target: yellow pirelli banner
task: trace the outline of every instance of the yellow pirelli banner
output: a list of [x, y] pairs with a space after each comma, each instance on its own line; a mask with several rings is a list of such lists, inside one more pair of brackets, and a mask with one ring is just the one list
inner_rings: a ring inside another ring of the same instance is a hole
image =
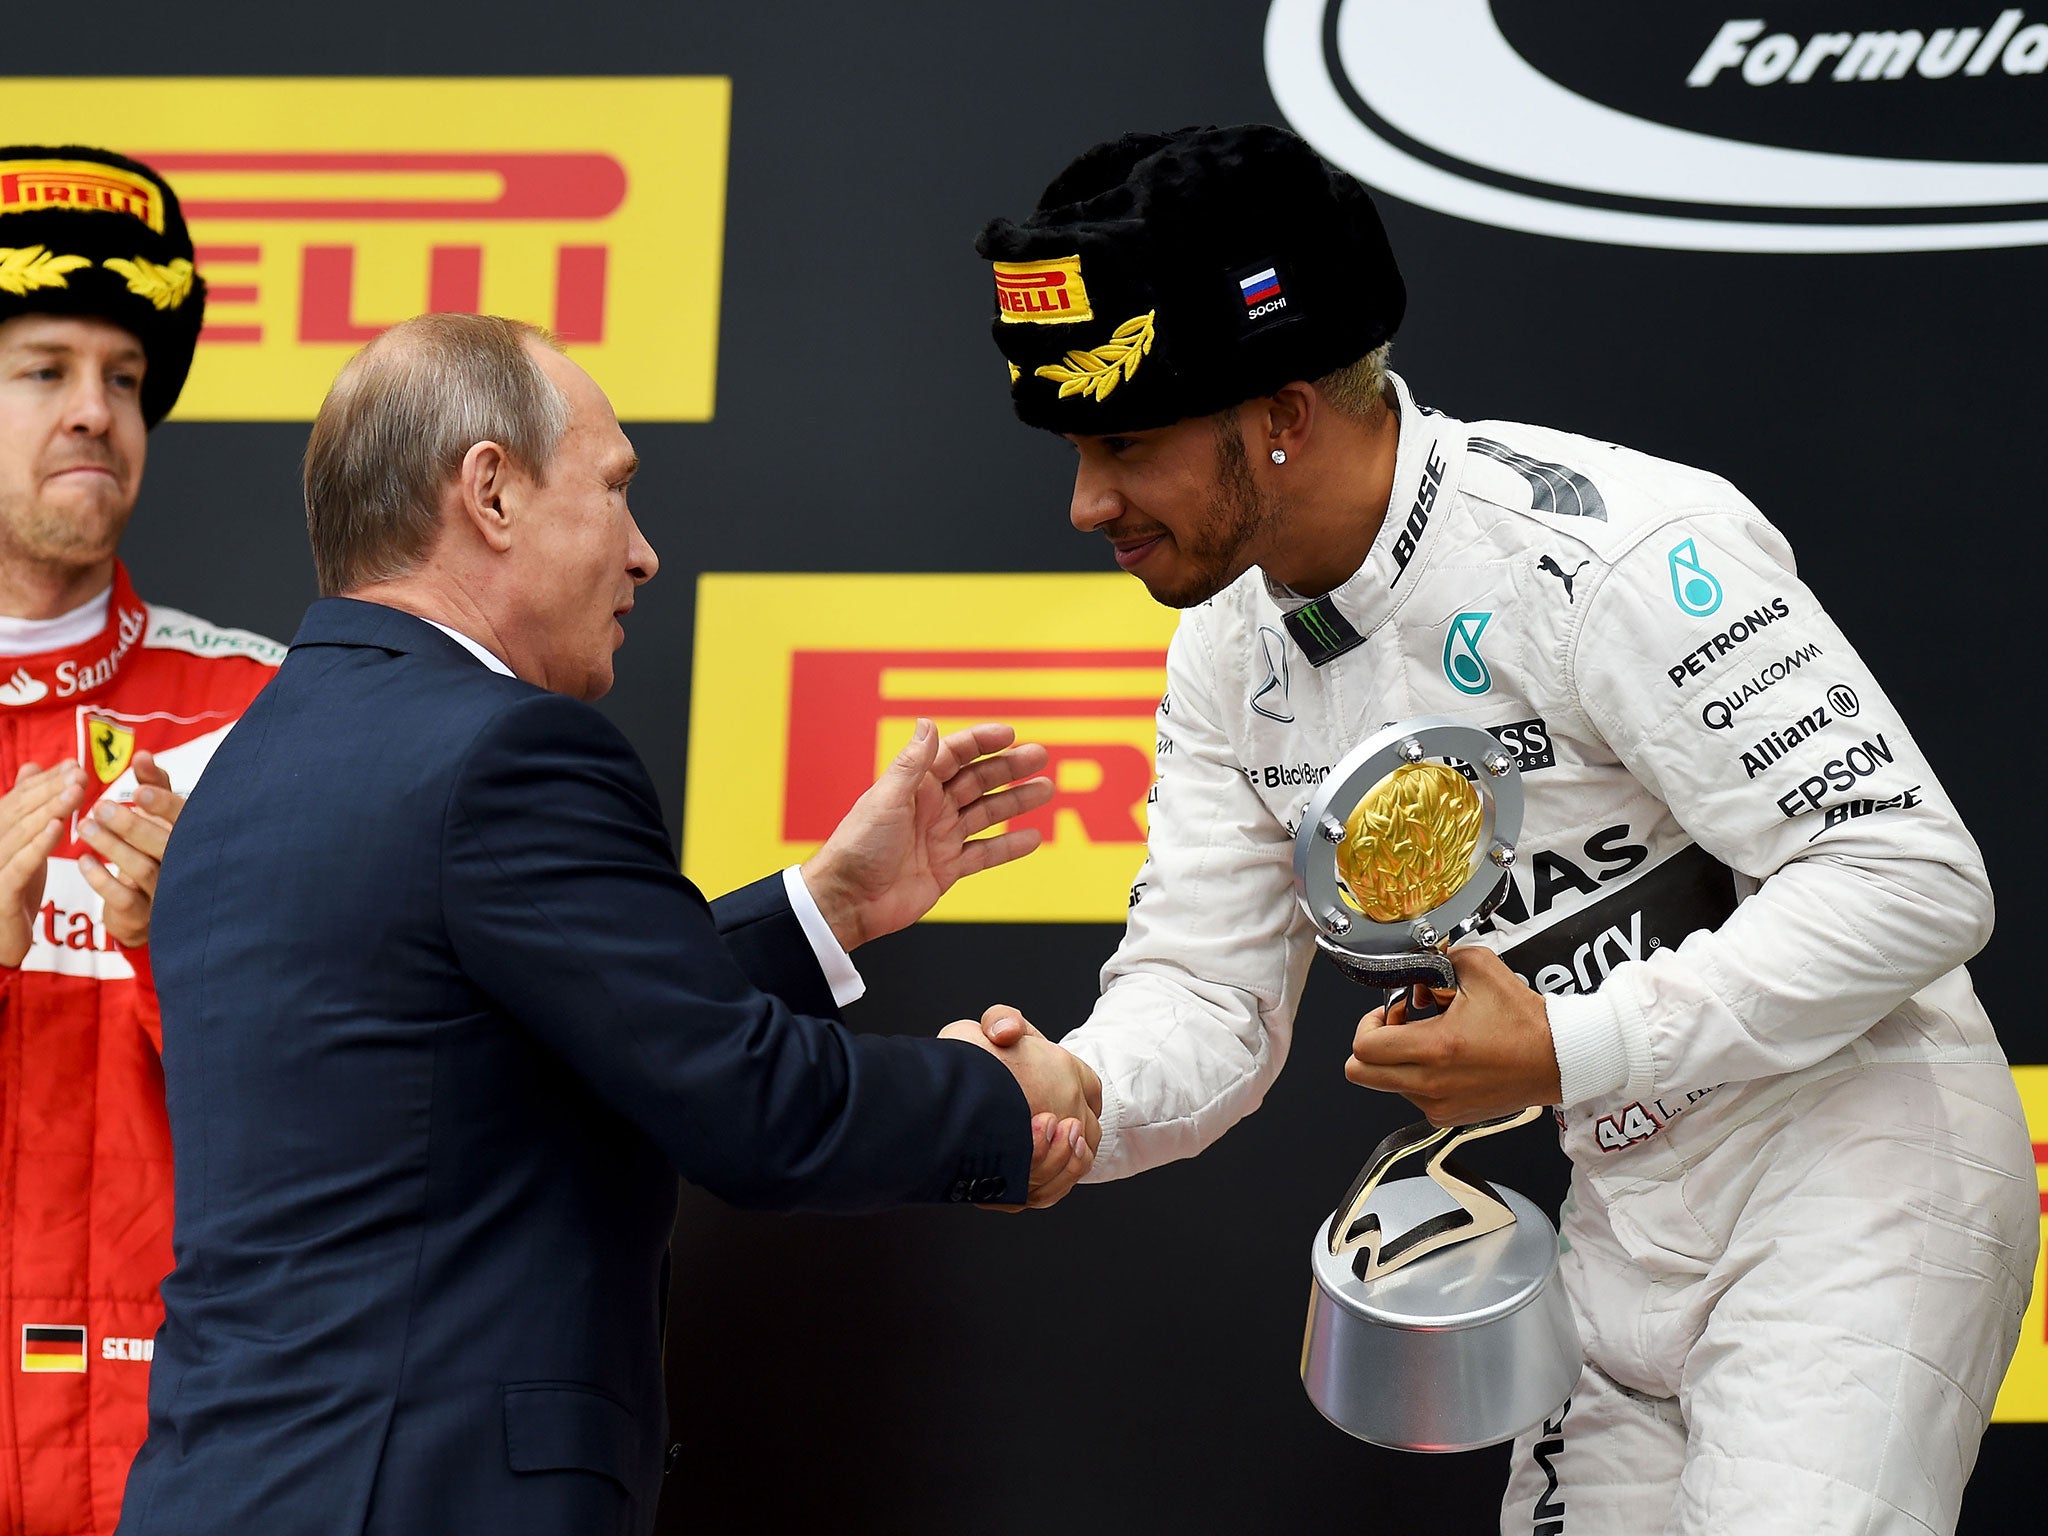
[[731, 84], [721, 77], [595, 79], [202, 78], [0, 79], [0, 143], [101, 144], [152, 164], [177, 190], [210, 292], [197, 360], [175, 415], [184, 420], [310, 421], [341, 362], [385, 327], [421, 312], [492, 312], [549, 327], [605, 387], [623, 420], [705, 421], [713, 412]]
[[933, 911], [938, 921], [1122, 921], [1145, 840], [1145, 806], [1153, 775], [1156, 709], [1175, 617], [1126, 575], [705, 575], [699, 583], [684, 840], [684, 872], [709, 892], [725, 891], [812, 853], [926, 715], [942, 730], [998, 719], [1049, 748], [1056, 795], [1050, 806], [1015, 823], [1040, 829], [1045, 841], [1027, 860], [962, 882]]
[[[2044, 1303], [2044, 1291], [2048, 1291], [2047, 1256], [2037, 1262], [2032, 1298], [2023, 1325], [2018, 1348], [1995, 1406], [1994, 1422], [2048, 1422], [2048, 1303]], [[2015, 1066], [2013, 1070], [2027, 1117], [2034, 1154], [2037, 1182], [2041, 1185], [2042, 1247], [2048, 1255], [2048, 1065]]]

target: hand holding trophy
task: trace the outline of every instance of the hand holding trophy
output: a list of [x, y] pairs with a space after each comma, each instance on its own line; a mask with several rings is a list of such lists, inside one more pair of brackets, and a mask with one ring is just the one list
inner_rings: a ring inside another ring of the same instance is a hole
[[[1465, 1126], [1409, 1126], [1383, 1139], [1312, 1244], [1313, 1287], [1300, 1371], [1316, 1408], [1343, 1430], [1378, 1445], [1424, 1451], [1466, 1450], [1511, 1439], [1558, 1407], [1578, 1377], [1581, 1349], [1557, 1268], [1556, 1231], [1533, 1203], [1462, 1168], [1453, 1155], [1467, 1142], [1527, 1123], [1541, 1106]], [[1294, 837], [1297, 894], [1317, 930], [1316, 946], [1355, 982], [1386, 989], [1419, 988], [1407, 1013], [1413, 1021], [1436, 1011], [1429, 989], [1455, 989], [1457, 976], [1445, 950], [1487, 916], [1505, 895], [1523, 813], [1517, 764], [1486, 731], [1445, 717], [1425, 717], [1386, 726], [1348, 753], [1313, 796]], [[1410, 1168], [1424, 1176], [1389, 1177]]]

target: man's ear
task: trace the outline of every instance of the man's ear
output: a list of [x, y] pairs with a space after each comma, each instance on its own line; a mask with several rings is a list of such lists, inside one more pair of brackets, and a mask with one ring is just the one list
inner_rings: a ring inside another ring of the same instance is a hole
[[494, 552], [502, 553], [511, 547], [514, 519], [513, 508], [506, 503], [517, 471], [501, 446], [489, 440], [473, 444], [466, 452], [458, 473], [455, 488], [460, 513]]
[[1260, 443], [1268, 457], [1276, 450], [1290, 458], [1297, 458], [1306, 446], [1318, 412], [1319, 401], [1313, 388], [1305, 382], [1296, 381], [1285, 385], [1263, 402]]

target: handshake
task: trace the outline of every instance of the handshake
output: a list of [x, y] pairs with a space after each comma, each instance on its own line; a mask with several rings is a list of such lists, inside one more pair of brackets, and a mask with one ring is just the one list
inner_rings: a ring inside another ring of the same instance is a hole
[[1087, 1064], [1047, 1038], [1015, 1008], [1000, 1003], [986, 1010], [979, 1023], [962, 1019], [940, 1030], [941, 1038], [968, 1040], [998, 1057], [1015, 1076], [1032, 1110], [1032, 1157], [1026, 1205], [990, 1207], [1009, 1211], [1049, 1207], [1063, 1197], [1090, 1169], [1100, 1137], [1101, 1086], [1096, 1073]]
[[[992, 721], [940, 736], [931, 720], [920, 718], [911, 740], [853, 806], [825, 844], [802, 867], [803, 880], [840, 945], [847, 950], [918, 921], [958, 880], [1020, 859], [1036, 848], [1041, 834], [1028, 827], [989, 830], [1050, 803], [1054, 786], [1043, 774], [1049, 755], [1041, 744], [1018, 744], [1012, 728]], [[1026, 1206], [1050, 1207], [1091, 1168], [1100, 1133], [1101, 1088], [1093, 1069], [1045, 1037], [1016, 1008], [998, 1004], [985, 1012], [979, 1024], [964, 1019], [942, 1029], [942, 1038], [970, 1040], [998, 1057], [1016, 1078], [1032, 1111], [1033, 1153]]]

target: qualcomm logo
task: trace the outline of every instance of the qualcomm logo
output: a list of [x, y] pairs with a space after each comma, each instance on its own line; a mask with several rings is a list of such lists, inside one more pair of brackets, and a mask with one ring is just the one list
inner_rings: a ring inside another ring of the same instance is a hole
[[[2005, 247], [2048, 243], [2048, 164], [1896, 158], [1792, 149], [1673, 127], [1601, 104], [1540, 73], [1510, 45], [1486, 0], [1273, 0], [1263, 42], [1269, 85], [1289, 123], [1325, 157], [1370, 185], [1414, 204], [1500, 227], [1559, 237], [1647, 247], [1740, 252], [1867, 252]], [[1964, 47], [1961, 33], [1838, 33], [1801, 40], [1749, 18], [1703, 34], [1683, 84], [1698, 89], [1730, 70], [1753, 85], [1801, 70], [1852, 80], [1894, 79], [1914, 64], [1930, 79], [1990, 71], [2030, 75], [2048, 67], [2048, 28], [2017, 29], [2021, 14], [2009, 8]]]

